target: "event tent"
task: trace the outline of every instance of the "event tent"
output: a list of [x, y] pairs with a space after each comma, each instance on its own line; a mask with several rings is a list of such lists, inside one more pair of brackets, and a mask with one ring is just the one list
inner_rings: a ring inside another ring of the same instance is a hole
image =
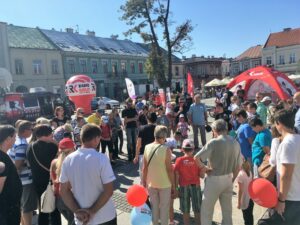
[[224, 78], [220, 81], [222, 85], [228, 85], [233, 79], [234, 78], [226, 77]]
[[216, 78], [212, 80], [206, 84], [205, 83], [205, 87], [214, 87], [224, 85], [220, 82], [222, 81]]
[[291, 97], [297, 90], [297, 88], [291, 79], [289, 79], [286, 75], [281, 72], [265, 66], [259, 66], [248, 70], [242, 73], [236, 77], [227, 86], [232, 92], [236, 92], [240, 87], [245, 90], [246, 94], [246, 99], [255, 99], [255, 94], [258, 92], [271, 96], [272, 100], [274, 101], [279, 98], [283, 100]]

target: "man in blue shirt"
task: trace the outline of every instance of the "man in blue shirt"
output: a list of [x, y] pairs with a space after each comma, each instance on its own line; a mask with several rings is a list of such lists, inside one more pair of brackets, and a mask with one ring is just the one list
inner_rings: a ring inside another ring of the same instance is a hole
[[260, 119], [256, 118], [253, 118], [249, 123], [252, 128], [257, 134], [252, 145], [252, 156], [253, 170], [254, 178], [258, 178], [258, 168], [261, 164], [265, 155], [270, 153], [271, 142], [272, 140], [271, 132], [267, 129], [265, 128], [263, 123]]
[[196, 96], [195, 94], [194, 101], [195, 101], [190, 107], [188, 114], [189, 123], [192, 125], [194, 137], [194, 144], [196, 149], [199, 149], [198, 132], [198, 130], [200, 130], [201, 140], [203, 147], [206, 143], [206, 139], [205, 126], [207, 122], [207, 112], [205, 104], [201, 103], [201, 98], [199, 94], [197, 94]]
[[248, 123], [247, 116], [247, 112], [244, 110], [240, 110], [236, 112], [237, 121], [241, 124], [236, 132], [237, 134], [237, 141], [239, 142], [241, 149], [242, 154], [244, 158], [252, 164], [252, 148], [251, 146], [253, 142], [256, 135], [256, 134]]

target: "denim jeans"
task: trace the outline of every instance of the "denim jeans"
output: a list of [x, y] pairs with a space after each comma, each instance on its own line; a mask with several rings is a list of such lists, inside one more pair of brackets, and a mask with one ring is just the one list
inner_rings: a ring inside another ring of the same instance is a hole
[[136, 147], [137, 133], [137, 128], [135, 127], [133, 128], [126, 128], [127, 144], [128, 160], [132, 160], [135, 156]]
[[283, 214], [283, 216], [281, 216], [273, 209], [268, 209], [268, 213], [267, 217], [264, 218], [259, 220], [257, 224], [260, 225], [299, 225], [300, 223], [300, 201], [286, 201], [285, 206], [285, 210]]

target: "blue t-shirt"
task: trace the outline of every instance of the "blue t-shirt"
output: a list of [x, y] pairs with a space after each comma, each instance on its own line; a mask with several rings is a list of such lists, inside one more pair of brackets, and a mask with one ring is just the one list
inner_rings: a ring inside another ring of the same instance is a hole
[[205, 125], [206, 121], [205, 120], [205, 113], [207, 112], [205, 104], [201, 103], [198, 104], [194, 103], [190, 106], [188, 113], [191, 117], [192, 123], [195, 125]]
[[237, 131], [237, 139], [240, 145], [242, 154], [245, 159], [253, 157], [252, 156], [252, 149], [251, 145], [248, 140], [248, 138], [252, 138], [254, 140], [256, 134], [248, 123], [243, 123], [245, 124], [241, 124]]
[[262, 130], [264, 131], [259, 132], [256, 136], [254, 141], [252, 145], [252, 161], [254, 165], [260, 166], [263, 160], [264, 155], [265, 157], [265, 152], [263, 151], [263, 147], [267, 147], [265, 146], [271, 147], [271, 143], [272, 139], [271, 132], [267, 129]]

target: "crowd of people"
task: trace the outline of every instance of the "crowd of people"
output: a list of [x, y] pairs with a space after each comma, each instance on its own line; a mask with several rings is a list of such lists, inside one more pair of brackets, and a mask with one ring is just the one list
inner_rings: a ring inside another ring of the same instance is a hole
[[[259, 220], [258, 224], [265, 225], [287, 224], [292, 225], [300, 224], [300, 143], [300, 92], [296, 93], [291, 100], [274, 103], [269, 96], [256, 92], [256, 101], [244, 101], [245, 92], [241, 89], [235, 94], [227, 90], [223, 93], [218, 93], [215, 110], [212, 116], [216, 119], [212, 124], [208, 124], [208, 111], [205, 104], [201, 102], [201, 95], [197, 94], [192, 98], [188, 96], [178, 96], [174, 102], [168, 102], [165, 107], [138, 100], [127, 99], [123, 111], [115, 108], [111, 110], [99, 109], [86, 118], [84, 109], [78, 107], [71, 118], [65, 116], [63, 107], [57, 107], [53, 119], [38, 118], [35, 123], [24, 120], [17, 121], [14, 127], [10, 125], [0, 125], [0, 225], [31, 225], [34, 212], [38, 210], [38, 225], [61, 225], [61, 214], [70, 224], [113, 225], [117, 224], [116, 210], [112, 198], [114, 190], [113, 183], [116, 179], [113, 169], [118, 160], [127, 156], [128, 163], [139, 164], [140, 184], [147, 188], [152, 212], [152, 224], [157, 225], [175, 224], [173, 204], [175, 198], [179, 198], [184, 224], [190, 224], [190, 211], [192, 206], [196, 224], [211, 225], [216, 201], [220, 201], [222, 213], [222, 224], [232, 224], [232, 197], [234, 180], [238, 187], [238, 203], [236, 207], [242, 210], [245, 225], [254, 225], [253, 211], [254, 203], [249, 197], [248, 185], [255, 178], [262, 177], [261, 168], [266, 159], [276, 173], [271, 180], [278, 189], [278, 203], [274, 209], [270, 209], [266, 217]], [[41, 212], [41, 197], [51, 182], [56, 199], [56, 207], [51, 213]], [[123, 151], [123, 132], [127, 140], [127, 152]], [[181, 156], [176, 158], [174, 149], [181, 149]], [[206, 134], [212, 130], [213, 138], [207, 141]], [[198, 139], [200, 133], [201, 145]], [[199, 182], [205, 178], [205, 183]]]

